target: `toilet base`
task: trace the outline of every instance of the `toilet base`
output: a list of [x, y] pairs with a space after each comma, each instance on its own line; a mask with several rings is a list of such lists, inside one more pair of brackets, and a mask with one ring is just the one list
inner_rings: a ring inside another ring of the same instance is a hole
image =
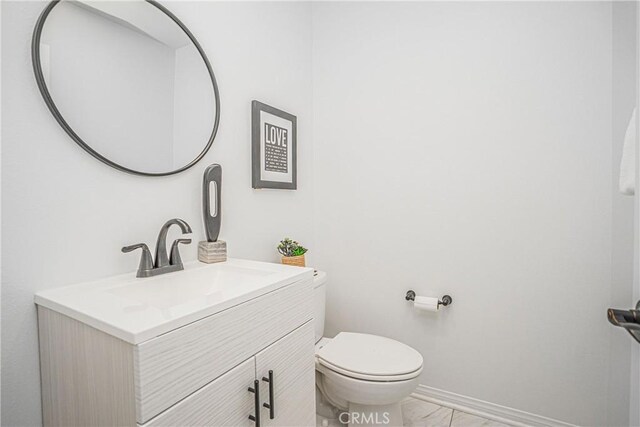
[[316, 386], [316, 427], [346, 427], [346, 424], [339, 421], [339, 415], [344, 411], [334, 405], [326, 399], [317, 385]]
[[365, 405], [353, 403], [349, 404], [348, 417], [342, 414], [341, 421], [348, 421], [348, 427], [378, 427], [382, 426], [397, 427], [403, 426], [402, 412], [400, 402], [384, 405]]

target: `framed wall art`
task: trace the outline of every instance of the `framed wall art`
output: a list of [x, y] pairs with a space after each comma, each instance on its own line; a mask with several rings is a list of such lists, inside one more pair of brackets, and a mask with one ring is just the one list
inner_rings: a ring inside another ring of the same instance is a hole
[[297, 121], [296, 116], [254, 100], [252, 104], [252, 187], [256, 189], [267, 188], [297, 190]]

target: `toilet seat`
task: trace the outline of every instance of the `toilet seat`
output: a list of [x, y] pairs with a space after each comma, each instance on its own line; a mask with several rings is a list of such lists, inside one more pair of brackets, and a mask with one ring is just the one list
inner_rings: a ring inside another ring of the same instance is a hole
[[384, 382], [403, 381], [412, 379], [416, 377], [421, 373], [423, 368], [421, 367], [417, 370], [407, 374], [391, 376], [370, 375], [344, 370], [318, 358], [318, 363], [323, 367], [333, 372], [352, 378], [366, 381], [379, 382]]
[[369, 381], [389, 382], [394, 381], [403, 381], [415, 378], [423, 371], [423, 359], [420, 353], [414, 349], [400, 342], [384, 337], [367, 334], [342, 332], [319, 348], [316, 353], [316, 357], [319, 364], [332, 371], [353, 378]]

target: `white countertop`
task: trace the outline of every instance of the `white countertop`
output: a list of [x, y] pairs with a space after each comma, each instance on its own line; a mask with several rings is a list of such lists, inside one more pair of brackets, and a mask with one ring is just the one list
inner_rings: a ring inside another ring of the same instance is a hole
[[38, 292], [35, 296], [35, 303], [61, 313], [132, 344], [138, 344], [165, 333], [305, 278], [312, 279], [313, 269], [271, 263], [234, 259], [222, 263], [210, 264], [195, 262], [185, 263], [185, 270], [148, 278], [136, 278], [134, 272], [105, 279]]

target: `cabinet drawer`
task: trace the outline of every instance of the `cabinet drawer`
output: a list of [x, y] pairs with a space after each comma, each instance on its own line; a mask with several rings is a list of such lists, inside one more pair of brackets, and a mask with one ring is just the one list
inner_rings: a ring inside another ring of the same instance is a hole
[[144, 427], [204, 426], [225, 426], [250, 427], [254, 423], [247, 417], [254, 413], [254, 395], [247, 390], [254, 384], [255, 370], [254, 358], [251, 358], [193, 394], [165, 412], [143, 425]]
[[135, 369], [136, 413], [137, 423], [144, 423], [269, 345], [312, 318], [313, 306], [313, 294], [312, 279], [309, 278], [277, 290], [143, 343], [134, 348]]

